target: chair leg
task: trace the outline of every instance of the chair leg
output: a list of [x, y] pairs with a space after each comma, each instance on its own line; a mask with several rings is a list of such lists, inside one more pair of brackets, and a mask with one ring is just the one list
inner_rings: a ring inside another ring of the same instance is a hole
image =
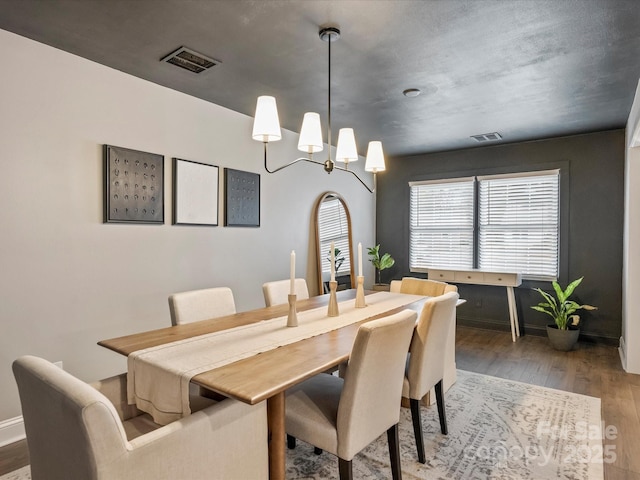
[[340, 480], [353, 480], [352, 465], [352, 461], [343, 460], [342, 458], [338, 458], [339, 464], [339, 474]]
[[445, 408], [443, 393], [443, 382], [441, 379], [435, 386], [436, 399], [441, 429], [442, 434], [447, 435], [448, 433]]
[[399, 446], [398, 424], [396, 424], [387, 430], [388, 443], [390, 458], [390, 462], [393, 480], [402, 480], [401, 465]]
[[427, 463], [426, 462], [424, 447], [423, 435], [421, 421], [420, 404], [420, 400], [414, 399], [410, 399], [410, 405], [415, 439], [418, 456], [418, 461], [423, 464]]
[[[287, 445], [288, 449], [295, 449], [296, 447], [296, 439], [294, 436], [287, 434]], [[321, 455], [323, 452], [323, 450], [317, 447], [314, 447], [314, 453], [317, 455]]]

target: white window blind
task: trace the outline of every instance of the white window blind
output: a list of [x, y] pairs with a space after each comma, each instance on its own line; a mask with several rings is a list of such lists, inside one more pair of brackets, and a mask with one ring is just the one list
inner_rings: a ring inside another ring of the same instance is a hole
[[410, 182], [410, 270], [415, 271], [425, 271], [428, 267], [473, 268], [474, 218], [474, 177], [444, 181], [418, 182]]
[[336, 258], [336, 264], [338, 264], [338, 258], [344, 257], [344, 261], [336, 272], [336, 275], [346, 275], [350, 274], [349, 230], [346, 213], [339, 198], [323, 200], [320, 206], [318, 217], [319, 238], [321, 238], [320, 250], [322, 258], [322, 272], [330, 272], [330, 244], [334, 241], [334, 247], [340, 250], [340, 254]]
[[559, 251], [559, 170], [507, 176], [503, 175], [478, 177], [479, 195], [478, 230], [478, 267], [482, 269], [516, 271], [529, 278], [554, 279], [558, 277]]

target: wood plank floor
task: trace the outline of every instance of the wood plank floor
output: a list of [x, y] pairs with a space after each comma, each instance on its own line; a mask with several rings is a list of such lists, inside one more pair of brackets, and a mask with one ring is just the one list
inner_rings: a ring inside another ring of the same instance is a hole
[[[495, 376], [601, 398], [603, 419], [606, 425], [614, 426], [617, 430], [617, 438], [605, 441], [614, 446], [615, 461], [604, 464], [605, 480], [640, 480], [640, 375], [626, 374], [621, 367], [617, 347], [581, 342], [573, 352], [558, 352], [552, 349], [545, 337], [525, 336], [513, 343], [509, 332], [499, 332], [458, 326], [456, 345], [456, 361], [459, 369]], [[25, 440], [0, 449], [0, 476], [28, 464], [28, 453]]]

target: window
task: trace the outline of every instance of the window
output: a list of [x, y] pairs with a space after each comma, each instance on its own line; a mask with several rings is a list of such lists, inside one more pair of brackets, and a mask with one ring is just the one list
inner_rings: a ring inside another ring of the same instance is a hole
[[559, 252], [559, 170], [505, 175], [499, 175], [410, 183], [411, 194], [410, 209], [410, 270], [415, 271], [425, 271], [428, 267], [451, 268], [479, 268], [489, 270], [517, 271], [529, 279], [554, 279], [558, 278]]
[[529, 174], [516, 177], [506, 176], [479, 177], [478, 268], [492, 270], [514, 270], [528, 277], [557, 278], [558, 271], [559, 221], [559, 173]]
[[410, 229], [410, 270], [429, 267], [446, 265], [451, 268], [471, 268], [473, 264], [474, 209], [474, 177], [462, 179], [411, 184]]

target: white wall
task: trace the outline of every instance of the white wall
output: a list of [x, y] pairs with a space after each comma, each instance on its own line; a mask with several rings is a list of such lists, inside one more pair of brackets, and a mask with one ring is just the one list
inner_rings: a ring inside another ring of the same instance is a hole
[[[310, 241], [312, 208], [316, 199], [323, 191], [337, 191], [344, 197], [351, 211], [354, 243], [374, 244], [374, 197], [351, 176], [337, 171], [328, 176], [318, 165], [300, 164], [270, 176], [262, 167], [262, 144], [251, 140], [251, 118], [0, 30], [0, 56], [3, 60], [0, 88], [0, 317], [0, 421], [20, 415], [19, 401], [10, 365], [20, 355], [33, 354], [64, 363], [64, 368], [88, 382], [125, 370], [125, 358], [96, 345], [99, 340], [170, 325], [167, 297], [172, 292], [223, 285], [232, 287], [239, 311], [263, 306], [262, 282], [288, 277], [290, 250], [297, 250], [297, 272], [315, 286], [314, 242]], [[222, 202], [219, 227], [171, 226], [171, 157], [214, 164], [224, 166], [261, 174], [261, 228], [222, 227]], [[165, 155], [165, 225], [103, 224], [103, 162], [102, 147], [105, 143]], [[282, 164], [296, 157], [297, 134], [283, 131], [283, 140], [270, 146], [271, 165]], [[373, 284], [373, 270], [366, 261], [367, 286]]]
[[640, 245], [638, 241], [640, 237], [640, 191], [637, 187], [640, 182], [640, 85], [639, 83], [629, 117], [626, 130], [625, 188], [625, 217], [623, 280], [623, 295], [621, 356], [625, 370], [631, 373], [640, 374], [640, 300], [638, 293], [640, 286]]

